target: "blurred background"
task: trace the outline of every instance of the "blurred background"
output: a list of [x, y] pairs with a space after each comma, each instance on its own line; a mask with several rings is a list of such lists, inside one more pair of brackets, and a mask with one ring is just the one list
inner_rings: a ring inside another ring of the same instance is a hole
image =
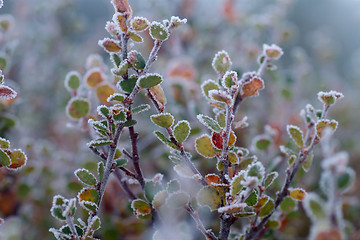
[[[350, 155], [350, 163], [359, 177], [360, 136], [359, 113], [360, 69], [360, 1], [354, 0], [211, 0], [129, 0], [134, 16], [144, 16], [153, 21], [168, 19], [173, 15], [188, 19], [188, 23], [175, 31], [164, 45], [151, 71], [160, 73], [166, 78], [163, 87], [167, 89], [168, 109], [179, 119], [188, 119], [193, 127], [201, 130], [196, 118], [197, 113], [211, 114], [211, 108], [205, 102], [201, 94], [200, 85], [204, 80], [217, 78], [210, 64], [215, 53], [223, 49], [229, 53], [235, 70], [240, 74], [258, 69], [257, 58], [261, 52], [263, 43], [276, 44], [283, 48], [285, 54], [277, 64], [278, 70], [266, 73], [264, 77], [266, 89], [261, 92], [259, 97], [248, 99], [240, 108], [237, 118], [248, 116], [250, 127], [236, 132], [239, 146], [250, 147], [252, 139], [257, 135], [264, 133], [264, 125], [268, 124], [279, 133], [273, 144], [273, 151], [264, 155], [267, 159], [275, 157], [279, 146], [288, 140], [285, 129], [287, 123], [302, 124], [298, 113], [308, 102], [320, 108], [316, 95], [317, 91], [335, 90], [344, 93], [345, 97], [331, 111], [330, 116], [339, 121], [339, 127], [332, 141], [336, 149], [348, 151]], [[47, 230], [60, 224], [50, 216], [51, 198], [57, 193], [72, 198], [81, 187], [73, 173], [75, 169], [86, 166], [95, 170], [97, 161], [85, 145], [91, 138], [83, 123], [70, 121], [65, 115], [65, 107], [70, 97], [64, 86], [65, 75], [73, 69], [85, 75], [86, 69], [85, 65], [89, 55], [98, 54], [103, 60], [105, 66], [111, 67], [110, 58], [96, 42], [109, 36], [104, 27], [106, 22], [112, 20], [113, 8], [109, 0], [4, 0], [4, 6], [0, 11], [0, 22], [9, 22], [9, 28], [1, 26], [0, 39], [0, 56], [7, 59], [7, 66], [2, 66], [6, 83], [18, 92], [18, 97], [13, 101], [3, 101], [0, 105], [0, 135], [11, 140], [12, 148], [22, 148], [27, 154], [29, 159], [26, 167], [18, 172], [0, 171], [0, 217], [5, 218], [6, 223], [0, 227], [1, 239], [55, 239]], [[102, 214], [103, 226], [98, 236], [102, 239], [149, 239], [146, 235], [147, 222], [138, 220], [132, 216], [126, 197], [115, 182], [108, 185], [112, 190], [104, 204]], [[156, 127], [147, 125], [148, 115], [140, 115], [138, 130], [141, 135], [139, 143], [146, 168], [145, 177], [151, 178], [157, 171], [168, 177], [172, 176], [172, 164], [167, 158], [168, 150], [159, 144], [152, 134]], [[353, 240], [359, 233], [359, 180], [344, 198], [344, 216], [349, 222]], [[301, 209], [291, 217], [277, 239], [288, 239], [290, 235], [299, 239], [306, 238], [309, 232], [309, 222]], [[306, 178], [299, 178], [297, 184], [310, 191], [317, 191], [321, 157], [319, 150], [313, 166]], [[151, 37], [144, 33], [144, 44], [135, 44], [133, 48], [140, 50], [146, 57], [152, 47]], [[204, 159], [194, 159], [204, 174], [214, 169], [214, 164]], [[123, 147], [127, 147], [127, 138], [123, 137]], [[186, 148], [193, 149], [191, 141]]]

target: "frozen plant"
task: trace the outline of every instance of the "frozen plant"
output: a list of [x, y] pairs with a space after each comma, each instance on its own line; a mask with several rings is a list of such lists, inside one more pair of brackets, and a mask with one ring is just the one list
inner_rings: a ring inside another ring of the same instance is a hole
[[[169, 239], [169, 232], [164, 226], [164, 212], [174, 212], [180, 210], [188, 213], [196, 223], [196, 227], [206, 239], [260, 239], [270, 229], [275, 229], [280, 226], [282, 218], [290, 205], [295, 205], [309, 195], [304, 189], [292, 186], [294, 178], [301, 167], [307, 172], [311, 166], [313, 149], [322, 140], [328, 129], [335, 131], [338, 125], [337, 121], [328, 119], [327, 114], [331, 106], [338, 100], [342, 98], [342, 94], [334, 91], [320, 92], [318, 96], [324, 107], [320, 111], [309, 105], [302, 111], [305, 123], [304, 131], [294, 125], [287, 125], [287, 132], [293, 142], [292, 148], [280, 146], [281, 154], [287, 155], [289, 162], [282, 188], [273, 196], [269, 189], [280, 174], [276, 171], [269, 170], [261, 159], [251, 153], [247, 148], [239, 147], [234, 129], [251, 126], [251, 119], [244, 118], [235, 123], [235, 117], [242, 102], [249, 98], [258, 96], [265, 87], [264, 74], [267, 70], [275, 70], [274, 61], [279, 59], [283, 54], [282, 48], [274, 44], [263, 44], [263, 50], [258, 59], [259, 67], [256, 71], [246, 72], [240, 78], [237, 72], [231, 70], [232, 62], [228, 53], [224, 50], [217, 53], [213, 59], [212, 66], [217, 74], [215, 80], [206, 80], [201, 86], [204, 97], [214, 111], [214, 117], [198, 113], [197, 118], [208, 130], [196, 138], [194, 146], [198, 157], [217, 159], [213, 163], [215, 171], [206, 174], [198, 168], [190, 149], [186, 148], [185, 141], [190, 141], [191, 125], [187, 120], [177, 120], [171, 112], [166, 108], [167, 100], [161, 84], [165, 79], [159, 74], [150, 72], [152, 64], [156, 61], [163, 42], [169, 38], [173, 29], [186, 23], [186, 19], [176, 17], [160, 22], [150, 22], [147, 18], [134, 16], [131, 8], [127, 0], [111, 0], [115, 10], [112, 20], [106, 24], [106, 29], [111, 36], [98, 42], [110, 56], [112, 61], [111, 74], [107, 74], [107, 67], [99, 56], [90, 56], [86, 65], [87, 71], [84, 76], [74, 70], [66, 76], [65, 85], [71, 96], [66, 109], [68, 115], [76, 126], [89, 127], [93, 139], [88, 143], [88, 147], [99, 157], [96, 175], [88, 168], [76, 169], [75, 174], [79, 181], [86, 185], [79, 192], [76, 198], [68, 199], [60, 195], [54, 196], [51, 211], [52, 215], [64, 223], [59, 229], [49, 229], [57, 239], [96, 239], [96, 232], [101, 226], [99, 211], [110, 176], [114, 175], [131, 202], [131, 208], [135, 216], [141, 219], [150, 219], [155, 232], [153, 239]], [[148, 99], [153, 105], [154, 111], [148, 120], [161, 129], [153, 132], [156, 138], [171, 149], [169, 158], [174, 164], [173, 170], [180, 176], [167, 181], [161, 173], [145, 173], [152, 174], [152, 179], [145, 179], [138, 143], [139, 135], [136, 131], [138, 114], [151, 109], [148, 103], [136, 104], [135, 99], [141, 92], [145, 92]], [[131, 50], [132, 43], [142, 43], [144, 31], [148, 31], [154, 44], [147, 61], [139, 51]], [[204, 205], [219, 219], [220, 227], [218, 232], [205, 226], [199, 210]], [[253, 145], [256, 150], [265, 151], [271, 143], [273, 130], [267, 127], [267, 133], [254, 138]], [[188, 178], [196, 183], [197, 193], [187, 191], [181, 178]], [[78, 204], [87, 212], [86, 221], [80, 218], [74, 220]], [[130, 137], [128, 145], [122, 149], [119, 144], [120, 138], [126, 130]], [[137, 183], [140, 187], [140, 193], [135, 191], [129, 183]], [[235, 223], [242, 224], [240, 229]]]

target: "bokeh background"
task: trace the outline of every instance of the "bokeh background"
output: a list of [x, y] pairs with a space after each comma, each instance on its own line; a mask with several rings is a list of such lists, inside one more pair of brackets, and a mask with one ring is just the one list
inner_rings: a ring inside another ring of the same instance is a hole
[[[272, 151], [288, 140], [284, 131], [287, 123], [300, 123], [299, 112], [308, 102], [320, 107], [316, 97], [316, 92], [334, 89], [344, 93], [345, 98], [332, 109], [331, 116], [341, 123], [332, 141], [336, 149], [350, 152], [350, 165], [359, 175], [360, 137], [359, 117], [360, 63], [360, 1], [354, 0], [184, 0], [129, 0], [135, 16], [144, 16], [151, 20], [169, 19], [173, 15], [188, 18], [188, 23], [173, 33], [162, 49], [152, 71], [163, 74], [166, 80], [164, 84], [168, 99], [168, 109], [179, 118], [188, 119], [194, 127], [199, 126], [195, 114], [212, 112], [201, 95], [200, 84], [207, 79], [217, 77], [211, 67], [211, 60], [216, 52], [223, 49], [228, 51], [233, 63], [233, 69], [240, 73], [257, 70], [257, 57], [261, 52], [263, 43], [274, 43], [282, 47], [285, 54], [277, 64], [279, 69], [264, 76], [266, 87], [257, 98], [248, 99], [241, 107], [237, 117], [248, 116], [251, 127], [237, 132], [239, 146], [249, 147], [254, 136], [264, 133], [264, 124], [269, 124], [280, 132]], [[9, 60], [4, 72], [7, 84], [17, 90], [19, 97], [14, 101], [0, 103], [0, 135], [11, 140], [13, 148], [23, 148], [29, 159], [26, 167], [16, 173], [0, 170], [0, 217], [6, 218], [6, 223], [0, 227], [1, 239], [54, 239], [47, 229], [60, 225], [50, 215], [52, 197], [57, 193], [72, 198], [81, 187], [73, 173], [75, 169], [85, 166], [94, 169], [98, 161], [85, 146], [90, 136], [82, 123], [72, 122], [66, 117], [65, 107], [70, 96], [64, 86], [64, 79], [67, 72], [75, 69], [84, 75], [86, 59], [93, 53], [102, 57], [105, 65], [111, 66], [108, 55], [96, 43], [108, 35], [103, 26], [112, 18], [113, 8], [109, 0], [4, 0], [4, 6], [0, 11], [0, 18], [11, 21], [11, 29], [0, 32], [0, 54]], [[137, 221], [129, 209], [128, 202], [116, 182], [111, 182], [104, 204], [102, 216], [103, 227], [98, 236], [104, 239], [146, 239], [147, 221]], [[172, 177], [172, 165], [167, 158], [167, 150], [159, 144], [152, 134], [155, 126], [148, 127], [146, 114], [139, 120], [140, 144], [146, 177], [151, 178], [157, 171]], [[344, 198], [344, 215], [351, 225], [351, 238], [359, 240], [359, 185], [358, 180]], [[309, 230], [309, 222], [301, 207], [276, 239], [288, 239], [291, 235], [297, 239], [307, 238]], [[317, 191], [321, 157], [319, 153], [313, 167], [305, 178], [298, 178], [297, 184], [311, 191]], [[147, 56], [152, 46], [151, 38], [144, 34], [145, 43], [133, 46]], [[214, 169], [214, 164], [200, 158], [194, 160], [205, 173]], [[207, 224], [219, 227], [209, 220]], [[126, 136], [122, 144], [127, 147]], [[192, 149], [191, 142], [187, 148]]]

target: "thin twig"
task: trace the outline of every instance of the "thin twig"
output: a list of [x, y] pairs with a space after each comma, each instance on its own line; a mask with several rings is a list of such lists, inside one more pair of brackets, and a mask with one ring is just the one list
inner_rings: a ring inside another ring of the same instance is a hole
[[66, 222], [75, 238], [75, 240], [79, 240], [79, 236], [78, 235], [75, 227], [71, 216], [69, 215], [67, 215], [66, 218]]
[[134, 200], [137, 199], [136, 195], [133, 193], [128, 184], [126, 180], [124, 180], [120, 171], [118, 170], [120, 169], [116, 169], [114, 173], [117, 178], [119, 183], [123, 190], [127, 195], [130, 200]]
[[205, 237], [208, 240], [216, 240], [218, 239], [212, 231], [211, 229], [206, 230], [201, 220], [197, 211], [195, 212], [189, 202], [189, 204], [184, 207], [186, 210], [194, 220], [196, 222], [196, 226]]

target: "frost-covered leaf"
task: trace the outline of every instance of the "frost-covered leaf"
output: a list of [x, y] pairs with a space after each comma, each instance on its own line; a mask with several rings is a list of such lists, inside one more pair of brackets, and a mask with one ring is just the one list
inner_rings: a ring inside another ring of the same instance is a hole
[[126, 159], [120, 158], [122, 159], [118, 159], [114, 162], [116, 162], [116, 167], [121, 167], [127, 164], [128, 160]]
[[93, 88], [99, 84], [104, 81], [105, 78], [102, 72], [99, 68], [94, 68], [87, 71], [87, 72], [84, 77], [86, 84], [91, 88]]
[[216, 153], [213, 148], [210, 137], [207, 135], [203, 135], [196, 139], [195, 144], [196, 151], [201, 155], [207, 158], [211, 158], [216, 156]]
[[[114, 14], [112, 19], [117, 25], [121, 30], [122, 32], [126, 33], [128, 31], [127, 22], [129, 16], [128, 13], [124, 12], [118, 12]], [[113, 0], [113, 2], [127, 2], [127, 0]]]
[[276, 172], [272, 172], [270, 173], [266, 176], [266, 177], [263, 182], [263, 186], [266, 188], [268, 188], [275, 180], [278, 176], [278, 173]]
[[17, 95], [17, 93], [11, 88], [7, 86], [0, 84], [0, 99], [14, 99]]
[[263, 89], [264, 87], [264, 81], [258, 76], [254, 76], [250, 81], [243, 84], [242, 87], [242, 91], [245, 97], [246, 96], [257, 96], [259, 95], [258, 91]]
[[177, 27], [186, 23], [187, 21], [187, 19], [186, 18], [182, 19], [181, 19], [177, 16], [172, 16], [170, 20], [170, 25], [174, 27]]
[[266, 204], [262, 207], [260, 213], [259, 212], [259, 217], [264, 217], [270, 213], [271, 213], [274, 207], [274, 201], [271, 199], [269, 199]]
[[201, 114], [200, 114], [198, 115], [197, 116], [197, 117], [200, 122], [211, 130], [216, 132], [220, 132], [222, 130], [220, 126], [216, 121], [209, 117], [205, 115]]
[[113, 141], [111, 139], [103, 138], [98, 138], [100, 139], [93, 140], [88, 143], [87, 144], [88, 147], [92, 147], [103, 146], [111, 144]]
[[89, 112], [90, 108], [89, 102], [87, 100], [79, 98], [74, 98], [70, 100], [66, 108], [68, 116], [74, 119], [79, 119], [86, 116]]
[[243, 186], [241, 183], [245, 178], [245, 171], [240, 171], [233, 177], [231, 182], [230, 185], [231, 185], [230, 190], [231, 195], [234, 196], [240, 192], [242, 190]]
[[119, 93], [115, 93], [111, 95], [107, 98], [107, 102], [114, 101], [122, 102], [125, 98], [125, 95]]
[[237, 83], [238, 79], [237, 73], [234, 71], [228, 71], [230, 72], [226, 72], [222, 79], [222, 85], [227, 88], [229, 89]]
[[247, 176], [254, 177], [258, 178], [260, 182], [263, 180], [265, 173], [265, 169], [261, 162], [257, 161], [259, 162], [252, 163], [251, 166], [250, 164], [247, 170]]
[[257, 135], [253, 140], [253, 145], [257, 150], [262, 151], [266, 151], [269, 147], [271, 144], [271, 139], [266, 135]]
[[190, 200], [190, 196], [186, 192], [180, 191], [178, 192], [176, 192], [169, 195], [166, 201], [166, 203], [169, 207], [176, 208], [183, 208]]
[[0, 147], [1, 149], [5, 149], [10, 148], [10, 141], [4, 138], [0, 137]]
[[80, 87], [81, 81], [81, 77], [79, 73], [75, 71], [71, 71], [66, 75], [65, 82], [65, 87], [66, 87], [68, 91], [72, 91], [76, 90]]
[[[115, 68], [111, 69], [111, 71], [114, 75], [122, 77], [120, 76], [122, 76], [126, 73], [128, 72], [129, 64], [130, 63], [126, 60], [125, 60], [121, 62], [120, 62], [117, 68]], [[118, 55], [113, 55], [116, 56]]]
[[169, 113], [158, 113], [160, 114], [152, 115], [151, 116], [151, 120], [156, 124], [161, 127], [165, 128], [169, 128], [173, 125], [174, 121], [174, 117]]
[[355, 180], [355, 174], [354, 170], [348, 167], [347, 167], [344, 172], [337, 176], [336, 183], [338, 189], [343, 192], [350, 188], [353, 184]]
[[97, 111], [98, 115], [103, 117], [106, 118], [108, 117], [106, 116], [108, 116], [110, 112], [108, 107], [104, 105], [101, 105], [97, 107]]
[[218, 114], [217, 112], [216, 119], [218, 123], [221, 128], [224, 128], [226, 124], [226, 121], [225, 116], [223, 112], [219, 112]]
[[280, 58], [283, 54], [283, 53], [282, 49], [278, 46], [274, 44], [271, 45], [265, 44], [263, 46], [263, 54], [270, 60], [276, 60]]
[[301, 165], [304, 171], [307, 172], [308, 172], [308, 171], [310, 168], [312, 164], [313, 160], [314, 156], [313, 158], [313, 154], [314, 153], [310, 152], [306, 159], [302, 164], [303, 165]]
[[215, 186], [215, 185], [220, 183], [220, 177], [218, 175], [214, 174], [208, 174], [205, 176], [205, 180], [209, 186]]
[[[247, 218], [255, 215], [255, 212], [240, 212], [242, 213], [237, 213], [233, 215], [238, 218], [245, 217]], [[240, 239], [242, 239], [241, 237]]]
[[232, 98], [229, 94], [224, 91], [220, 90], [210, 90], [209, 89], [208, 94], [210, 98], [211, 99], [216, 101], [216, 102], [228, 104], [228, 105], [232, 103]]
[[284, 212], [288, 212], [293, 211], [296, 207], [296, 202], [293, 198], [289, 197], [285, 197], [279, 207], [280, 207], [280, 209]]
[[155, 210], [156, 210], [162, 206], [166, 201], [166, 199], [168, 196], [168, 192], [165, 190], [163, 190], [155, 194], [154, 199], [153, 197], [152, 205]]
[[242, 211], [247, 205], [244, 203], [237, 203], [229, 205], [222, 207], [218, 208], [218, 212], [221, 213], [236, 213]]
[[325, 207], [326, 205], [324, 201], [316, 194], [315, 193], [311, 193], [307, 195], [303, 201], [303, 204], [305, 211], [310, 218], [315, 222], [326, 218], [327, 214], [326, 213]]
[[261, 196], [263, 197], [259, 197], [259, 199], [257, 201], [256, 205], [252, 206], [257, 210], [260, 210], [267, 202], [269, 200], [269, 196], [265, 195]]
[[258, 200], [258, 195], [254, 190], [245, 200], [244, 202], [249, 206], [255, 206], [257, 204]]
[[11, 165], [7, 166], [8, 169], [12, 170], [16, 170], [21, 168], [26, 165], [27, 159], [27, 157], [25, 153], [20, 149], [16, 149], [12, 151], [10, 155]]
[[146, 18], [142, 17], [135, 17], [131, 20], [130, 24], [132, 27], [134, 31], [138, 31], [140, 32], [145, 30], [149, 27], [150, 23]]
[[161, 109], [163, 110], [167, 101], [166, 97], [162, 88], [161, 85], [156, 85], [156, 86], [149, 88], [149, 91], [153, 97], [160, 106]]
[[143, 216], [147, 215], [151, 213], [151, 209], [150, 205], [143, 200], [141, 199], [135, 199], [137, 200], [133, 200], [131, 204], [131, 208], [132, 208], [135, 215], [138, 216]]
[[0, 150], [0, 165], [3, 166], [8, 166], [12, 163], [11, 162], [9, 155], [6, 153], [1, 149]]
[[145, 183], [145, 187], [144, 190], [146, 199], [150, 202], [152, 202], [154, 198], [155, 195], [159, 192], [163, 190], [162, 186], [160, 181], [148, 181]]
[[135, 42], [139, 42], [139, 43], [143, 42], [143, 38], [138, 34], [136, 32], [130, 31], [128, 33], [131, 40], [133, 40]]
[[180, 184], [178, 180], [174, 179], [172, 180], [167, 183], [167, 187], [166, 189], [168, 193], [172, 193], [176, 192], [180, 190]]
[[212, 80], [208, 80], [204, 82], [201, 86], [202, 91], [206, 98], [210, 99], [209, 92], [211, 90], [218, 90], [220, 89], [219, 85], [214, 81]]
[[155, 131], [154, 133], [159, 140], [163, 143], [167, 145], [172, 148], [177, 150], [178, 149], [177, 145], [172, 142], [166, 137], [165, 136], [165, 135], [158, 131]]
[[114, 88], [108, 84], [104, 84], [98, 87], [97, 87], [96, 91], [96, 95], [100, 103], [104, 104], [108, 104], [108, 100], [107, 102], [108, 97], [114, 94], [115, 92]]
[[90, 185], [96, 185], [97, 181], [95, 177], [91, 172], [84, 168], [80, 169], [78, 169], [74, 172], [76, 176], [77, 176], [79, 180], [85, 184]]
[[137, 124], [137, 121], [133, 119], [131, 119], [129, 120], [124, 123], [124, 127], [131, 127]]
[[151, 37], [155, 40], [159, 40], [164, 41], [168, 39], [169, 33], [166, 27], [162, 24], [158, 22], [152, 22], [150, 26], [150, 32], [149, 30]]
[[211, 139], [214, 146], [218, 149], [222, 149], [223, 147], [223, 136], [222, 132], [220, 133], [216, 132], [212, 132], [212, 134]]
[[[125, 122], [126, 118], [126, 115], [124, 111], [118, 111], [120, 112], [113, 113], [113, 117], [115, 121], [120, 122]], [[123, 125], [126, 127], [128, 127], [129, 122], [128, 124], [128, 121], [126, 125], [127, 125], [127, 126]], [[132, 120], [135, 121], [135, 122], [134, 126], [136, 123], [136, 121], [137, 120]]]
[[173, 131], [175, 139], [179, 142], [184, 142], [188, 137], [190, 133], [190, 129], [191, 130], [189, 122], [185, 120], [181, 120], [183, 121], [179, 121], [174, 127], [174, 129]]
[[128, 53], [128, 60], [129, 62], [135, 69], [140, 70], [144, 69], [145, 65], [146, 65], [146, 61], [145, 60], [141, 54], [141, 53], [135, 50], [133, 50]]
[[92, 188], [84, 188], [79, 192], [78, 196], [77, 196], [80, 203], [83, 202], [91, 202], [97, 204], [99, 200], [99, 194], [97, 190]]
[[342, 93], [338, 92], [332, 90], [332, 91], [327, 92], [323, 92], [321, 91], [317, 94], [319, 101], [327, 105], [331, 105], [335, 103], [336, 103], [336, 101], [343, 98], [345, 96]]
[[339, 123], [335, 120], [322, 119], [317, 122], [316, 125], [317, 136], [321, 138], [323, 134], [323, 130], [327, 127], [329, 127], [334, 132], [337, 128], [338, 124]]
[[305, 190], [300, 188], [298, 188], [290, 190], [290, 194], [289, 194], [293, 199], [301, 201], [302, 200], [306, 197], [307, 194]]
[[291, 125], [287, 125], [287, 131], [289, 135], [293, 140], [299, 147], [303, 147], [304, 145], [304, 140], [303, 133], [297, 126]]
[[241, 161], [240, 162], [238, 168], [239, 170], [243, 170], [247, 169], [248, 166], [257, 160], [258, 159], [254, 156], [245, 158]]
[[97, 167], [97, 172], [99, 181], [102, 181], [103, 179], [104, 174], [105, 170], [105, 167], [103, 162], [98, 162]]
[[154, 73], [150, 73], [140, 76], [137, 82], [137, 85], [142, 88], [151, 88], [161, 83], [163, 80], [162, 76], [158, 74]]
[[223, 73], [224, 73], [229, 70], [232, 64], [231, 60], [227, 52], [223, 50], [217, 53], [216, 54], [213, 59], [212, 64], [213, 69], [218, 73], [222, 72]]
[[135, 114], [136, 114], [149, 110], [151, 108], [149, 104], [142, 104], [138, 106], [137, 106], [132, 109], [132, 113]]
[[193, 179], [195, 175], [190, 169], [182, 165], [178, 164], [173, 167], [173, 168], [176, 173], [180, 176], [186, 178], [188, 178]]
[[234, 152], [230, 151], [228, 153], [228, 161], [232, 164], [237, 164], [239, 163], [239, 159], [238, 157]]
[[[7, 66], [7, 59], [5, 57], [1, 56], [0, 57], [0, 70], [4, 72]], [[1, 21], [0, 23], [1, 25]]]
[[198, 192], [197, 197], [198, 204], [201, 206], [206, 206], [210, 208], [213, 211], [217, 210], [220, 207], [221, 203], [221, 198], [219, 193], [216, 189], [212, 187], [211, 187], [208, 186], [204, 187]]
[[67, 218], [63, 216], [63, 211], [61, 207], [54, 206], [50, 209], [51, 215], [55, 218], [56, 218], [61, 221], [65, 221], [66, 219]]
[[98, 45], [99, 43], [99, 46], [103, 47], [106, 52], [111, 53], [117, 53], [121, 51], [120, 43], [119, 42], [109, 38], [104, 38], [103, 40], [99, 40]]

